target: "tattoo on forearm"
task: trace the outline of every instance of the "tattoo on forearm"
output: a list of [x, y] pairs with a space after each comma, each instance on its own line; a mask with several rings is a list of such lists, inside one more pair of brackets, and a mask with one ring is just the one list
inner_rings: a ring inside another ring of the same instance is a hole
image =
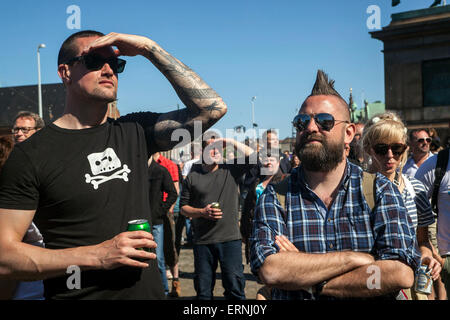
[[211, 88], [202, 89], [190, 88], [183, 88], [178, 86], [179, 91], [183, 91], [186, 96], [192, 99], [214, 99], [219, 97], [219, 95]]
[[212, 104], [204, 108], [204, 110], [210, 112], [208, 113], [212, 113], [214, 111], [218, 111], [219, 113], [222, 109], [223, 108], [217, 105], [219, 105], [217, 101], [214, 101]]

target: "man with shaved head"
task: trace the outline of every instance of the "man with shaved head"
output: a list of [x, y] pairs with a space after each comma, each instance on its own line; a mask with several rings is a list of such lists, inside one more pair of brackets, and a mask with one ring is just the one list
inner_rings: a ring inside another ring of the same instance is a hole
[[[16, 145], [4, 166], [0, 175], [0, 279], [44, 280], [44, 292], [46, 299], [84, 299], [88, 300], [125, 299], [144, 300], [165, 298], [161, 277], [158, 270], [154, 251], [156, 244], [152, 234], [143, 230], [127, 232], [128, 222], [145, 219], [152, 225], [149, 200], [148, 159], [150, 154], [171, 149], [180, 143], [171, 139], [177, 129], [185, 129], [194, 140], [194, 123], [201, 123], [204, 129], [214, 125], [226, 112], [226, 105], [220, 96], [191, 69], [166, 51], [152, 39], [142, 36], [118, 33], [103, 34], [92, 29], [71, 34], [63, 43], [58, 54], [58, 73], [65, 87], [66, 95], [64, 112], [59, 118], [26, 140]], [[165, 113], [145, 112], [132, 113], [113, 120], [108, 118], [108, 104], [117, 99], [119, 73], [124, 72], [126, 61], [121, 56], [133, 57], [138, 55], [144, 57], [166, 77], [186, 107]], [[22, 240], [31, 221], [35, 222], [44, 237], [45, 248], [24, 244]]]
[[[272, 287], [272, 299], [319, 299], [378, 298], [395, 299], [402, 288], [410, 288], [414, 280], [414, 272], [420, 261], [420, 256], [415, 246], [415, 236], [412, 232], [400, 193], [392, 183], [380, 174], [373, 176], [369, 188], [372, 193], [370, 200], [363, 188], [364, 175], [361, 168], [349, 162], [345, 155], [345, 146], [351, 142], [355, 134], [355, 125], [351, 123], [348, 105], [334, 88], [334, 81], [329, 81], [325, 73], [319, 69], [313, 90], [303, 103], [293, 123], [297, 130], [295, 153], [301, 161], [301, 165], [293, 170], [291, 176], [278, 185], [269, 185], [261, 196], [256, 208], [251, 243], [251, 270], [267, 285]], [[371, 278], [375, 271], [377, 276]]]

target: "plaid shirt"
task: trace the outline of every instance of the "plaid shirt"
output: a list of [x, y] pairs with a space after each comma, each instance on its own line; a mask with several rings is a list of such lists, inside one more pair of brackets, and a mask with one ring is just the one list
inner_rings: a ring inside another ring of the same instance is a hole
[[[411, 220], [407, 215], [401, 195], [395, 186], [381, 174], [377, 174], [376, 181], [376, 202], [372, 212], [365, 201], [362, 189], [362, 170], [354, 164], [347, 162], [346, 174], [339, 188], [337, 196], [329, 210], [307, 185], [301, 166], [293, 171], [289, 178], [289, 185], [285, 201], [287, 210], [281, 207], [273, 187], [269, 185], [261, 196], [256, 207], [252, 235], [250, 239], [251, 245], [251, 265], [252, 271], [256, 276], [266, 257], [279, 251], [275, 243], [275, 235], [285, 235], [300, 251], [308, 253], [323, 253], [348, 250], [370, 253], [378, 260], [400, 260], [411, 266], [415, 271], [420, 263], [420, 254], [417, 248], [416, 236], [413, 230]], [[273, 289], [272, 294], [272, 299], [312, 299], [311, 295], [305, 291], [289, 291]]]

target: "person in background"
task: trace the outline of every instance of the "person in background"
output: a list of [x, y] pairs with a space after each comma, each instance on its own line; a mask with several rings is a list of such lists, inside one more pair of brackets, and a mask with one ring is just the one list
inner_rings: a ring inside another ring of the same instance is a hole
[[25, 140], [41, 129], [46, 125], [43, 120], [38, 114], [27, 111], [20, 111], [15, 117], [12, 131], [14, 138], [15, 143], [19, 143]]
[[300, 163], [301, 163], [300, 160], [296, 154], [294, 154], [292, 155], [291, 164], [291, 169], [292, 167], [291, 171], [296, 168], [299, 167]]
[[[273, 149], [278, 151], [280, 154], [280, 166], [282, 173], [286, 173], [284, 174], [290, 173], [291, 169], [290, 164], [290, 159], [286, 155], [281, 152], [279, 143], [279, 139], [277, 130], [273, 129], [267, 129], [262, 135], [262, 141], [263, 145], [262, 152], [267, 152], [271, 150]], [[268, 150], [268, 151], [264, 151], [264, 150]]]
[[[417, 129], [414, 129], [409, 132], [409, 137], [410, 155], [403, 169], [403, 173], [411, 177], [415, 177], [416, 172], [427, 159], [433, 155], [431, 151], [431, 144], [433, 140], [430, 136], [428, 130], [424, 128]], [[433, 284], [433, 291], [430, 297], [432, 299], [437, 296], [439, 300], [441, 296], [446, 296], [444, 284], [442, 282], [440, 276]], [[437, 247], [437, 217], [435, 213], [435, 222], [428, 226], [429, 237], [435, 251]], [[433, 135], [435, 132], [429, 132]]]
[[178, 195], [171, 177], [167, 169], [163, 166], [154, 161], [153, 156], [151, 156], [148, 161], [149, 165], [148, 171], [149, 183], [149, 200], [151, 216], [151, 224], [153, 237], [157, 245], [156, 250], [156, 254], [158, 263], [158, 267], [164, 288], [166, 297], [169, 293], [168, 283], [166, 273], [166, 268], [164, 250], [164, 216], [168, 215], [170, 208], [176, 200]]
[[[436, 242], [433, 247], [433, 251], [435, 258], [439, 260], [443, 266], [440, 279], [434, 283], [439, 285], [434, 287], [436, 299], [441, 300], [447, 300], [450, 292], [450, 191], [450, 160], [446, 165], [444, 161], [441, 168], [443, 175], [436, 193], [436, 201], [434, 209], [437, 211], [437, 227]], [[423, 164], [417, 171], [415, 177], [423, 183], [427, 192], [428, 198], [432, 198], [434, 192], [436, 180], [436, 168], [438, 164], [438, 155], [434, 155], [427, 160]], [[442, 156], [447, 152], [450, 159], [450, 146], [440, 152]]]
[[422, 163], [428, 159], [428, 158], [434, 154], [430, 150], [430, 145], [432, 140], [429, 135], [426, 129], [414, 129], [409, 132], [409, 140], [410, 156], [406, 162], [403, 168], [403, 173], [411, 177], [414, 177], [415, 173]]
[[348, 159], [353, 163], [357, 165], [366, 169], [364, 166], [364, 156], [363, 149], [361, 143], [360, 143], [364, 127], [364, 123], [358, 122], [359, 123], [355, 123], [355, 125], [356, 131], [355, 136], [349, 146], [350, 148], [348, 156]]
[[[178, 262], [178, 256], [175, 244], [175, 228], [174, 207], [176, 202], [174, 200], [169, 209], [168, 214], [163, 216], [163, 222], [164, 230], [163, 234], [164, 242], [164, 248], [165, 262], [168, 267], [166, 274], [166, 278], [172, 281], [172, 288], [171, 293], [176, 292], [181, 290], [179, 279]], [[158, 152], [153, 155], [154, 160], [168, 170], [170, 174], [178, 196], [180, 193], [180, 185], [179, 183], [180, 179], [178, 166], [171, 160], [165, 157], [159, 152]], [[164, 192], [164, 202], [167, 198], [167, 194]]]
[[[225, 298], [231, 300], [245, 300], [245, 280], [243, 272], [241, 235], [239, 229], [239, 211], [238, 182], [243, 173], [251, 167], [250, 160], [254, 153], [253, 149], [243, 144], [231, 139], [216, 138], [214, 133], [207, 131], [204, 135], [203, 150], [203, 163], [194, 165], [191, 171], [183, 183], [180, 204], [182, 214], [192, 218], [194, 241], [194, 266], [195, 270], [194, 285], [199, 300], [208, 300], [213, 299], [213, 292], [215, 284], [217, 266], [220, 261]], [[231, 164], [223, 162], [223, 149], [230, 146], [235, 147], [238, 153], [242, 153], [246, 159]], [[215, 207], [214, 202], [218, 203], [219, 208]]]
[[[441, 268], [441, 264], [433, 257], [431, 245], [428, 235], [428, 226], [434, 223], [434, 218], [424, 185], [419, 181], [402, 173], [402, 168], [407, 158], [407, 130], [400, 118], [394, 112], [387, 112], [385, 113], [376, 115], [368, 121], [363, 133], [362, 143], [366, 156], [371, 158], [371, 163], [368, 167], [370, 173], [379, 172], [388, 178], [399, 190], [401, 194], [408, 214], [412, 221], [412, 231], [417, 234], [417, 242], [421, 255], [421, 264], [428, 266], [434, 280], [438, 279]], [[404, 291], [409, 299], [420, 300], [426, 300], [428, 296], [418, 293], [412, 288]]]
[[[277, 184], [289, 175], [281, 173], [279, 154], [278, 150], [272, 150], [272, 153], [270, 152], [260, 154], [261, 160], [260, 175], [254, 182], [245, 200], [240, 223], [240, 228], [243, 242], [245, 245], [245, 255], [247, 265], [250, 261], [250, 245], [249, 240], [252, 231], [254, 214], [255, 207], [261, 195], [269, 183]], [[271, 295], [271, 291], [269, 287], [265, 286], [259, 290], [257, 294], [257, 300], [265, 299], [266, 300], [270, 299]]]
[[439, 137], [437, 132], [435, 128], [428, 128], [428, 130], [427, 130], [429, 135], [432, 140], [430, 146], [430, 150], [433, 154], [437, 154], [440, 150], [444, 149], [441, 145], [440, 137]]

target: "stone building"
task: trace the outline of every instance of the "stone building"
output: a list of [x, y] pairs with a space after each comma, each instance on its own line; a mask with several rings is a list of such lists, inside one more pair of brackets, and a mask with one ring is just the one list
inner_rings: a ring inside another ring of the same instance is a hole
[[424, 127], [435, 128], [444, 144], [449, 136], [450, 114], [450, 5], [393, 14], [391, 23], [380, 31], [370, 32], [373, 38], [383, 41], [384, 45], [385, 102], [387, 110], [393, 110], [400, 114], [405, 121], [409, 129]]

